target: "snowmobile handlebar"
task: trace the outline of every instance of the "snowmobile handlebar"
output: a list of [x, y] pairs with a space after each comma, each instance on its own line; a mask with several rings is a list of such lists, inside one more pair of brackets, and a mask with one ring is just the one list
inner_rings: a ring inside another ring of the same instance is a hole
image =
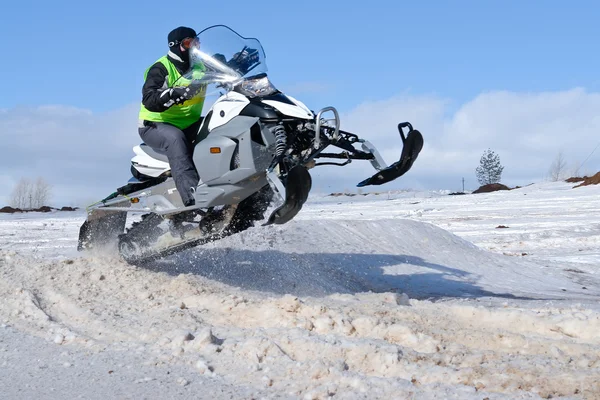
[[320, 148], [321, 140], [321, 118], [322, 114], [329, 111], [333, 112], [334, 116], [335, 124], [335, 130], [333, 136], [334, 139], [337, 140], [339, 136], [340, 126], [340, 120], [339, 115], [335, 107], [330, 106], [322, 109], [317, 113], [316, 118], [315, 133], [314, 146], [315, 150]]

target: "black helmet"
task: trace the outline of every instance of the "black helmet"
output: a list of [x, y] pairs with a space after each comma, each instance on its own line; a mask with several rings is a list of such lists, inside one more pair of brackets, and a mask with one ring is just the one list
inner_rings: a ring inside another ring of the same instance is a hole
[[178, 65], [178, 68], [184, 70], [188, 68], [190, 63], [189, 60], [189, 54], [187, 50], [186, 46], [181, 46], [186, 39], [191, 39], [196, 37], [196, 32], [191, 28], [181, 26], [171, 31], [168, 35], [168, 44], [170, 49], [170, 53], [173, 53], [176, 57], [172, 57]]
[[168, 34], [168, 44], [171, 50], [177, 49], [179, 44], [186, 38], [192, 38], [196, 36], [194, 29], [187, 27], [181, 26], [174, 29]]

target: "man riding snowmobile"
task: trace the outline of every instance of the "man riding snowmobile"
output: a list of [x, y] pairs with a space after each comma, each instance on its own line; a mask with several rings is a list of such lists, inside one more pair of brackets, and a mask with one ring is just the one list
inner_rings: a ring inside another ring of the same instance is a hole
[[201, 86], [179, 78], [190, 70], [188, 49], [196, 38], [196, 32], [191, 28], [181, 26], [171, 31], [168, 35], [169, 52], [154, 63], [145, 73], [145, 80], [142, 90], [143, 97], [140, 109], [138, 131], [141, 139], [155, 151], [168, 157], [171, 173], [178, 191], [185, 206], [191, 206], [195, 204], [193, 193], [199, 182], [199, 177], [192, 158], [194, 142], [202, 121], [201, 114], [204, 102], [204, 96], [197, 96]]
[[[197, 34], [190, 28], [180, 27], [169, 33], [170, 51], [146, 71], [139, 134], [145, 142], [133, 147], [135, 155], [131, 160], [132, 178], [105, 198], [87, 207], [88, 215], [79, 232], [78, 250], [91, 250], [116, 243], [119, 253], [128, 263], [139, 263], [163, 257], [244, 231], [260, 221], [265, 225], [288, 223], [300, 212], [312, 188], [310, 169], [323, 166], [343, 167], [355, 160], [368, 161], [376, 171], [374, 175], [359, 182], [358, 187], [386, 184], [402, 176], [410, 170], [423, 146], [423, 136], [408, 122], [400, 122], [397, 126], [402, 144], [400, 159], [389, 166], [370, 142], [353, 133], [340, 129], [340, 117], [335, 107], [330, 106], [314, 112], [303, 103], [275, 87], [269, 77], [264, 49], [258, 39], [243, 37], [226, 25], [214, 25]], [[200, 115], [207, 95], [219, 94], [204, 117]]]

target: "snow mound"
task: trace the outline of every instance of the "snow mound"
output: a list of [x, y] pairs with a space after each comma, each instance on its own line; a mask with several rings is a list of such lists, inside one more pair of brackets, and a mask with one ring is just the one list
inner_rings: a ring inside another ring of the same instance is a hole
[[566, 290], [572, 296], [590, 299], [589, 291], [581, 289], [581, 285], [567, 282], [560, 276], [553, 277], [552, 272], [537, 264], [485, 251], [447, 231], [428, 223], [399, 219], [382, 220], [335, 220], [317, 221], [313, 220], [295, 221], [280, 227], [255, 227], [241, 234], [198, 248], [149, 266], [152, 270], [165, 271], [172, 274], [193, 273], [243, 289], [281, 294], [308, 295], [312, 296], [339, 293], [378, 292], [391, 291], [407, 293], [411, 298], [432, 299], [455, 297], [482, 297], [555, 299], [564, 298]]

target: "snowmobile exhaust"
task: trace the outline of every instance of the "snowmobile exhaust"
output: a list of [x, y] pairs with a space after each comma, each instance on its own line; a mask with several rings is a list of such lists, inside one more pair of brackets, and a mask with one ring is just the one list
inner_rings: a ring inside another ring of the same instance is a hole
[[[398, 128], [403, 144], [403, 148], [400, 159], [389, 167], [384, 167], [385, 165], [379, 155], [375, 153], [375, 149], [371, 147], [367, 143], [363, 143], [363, 149], [375, 155], [373, 162], [373, 166], [381, 170], [369, 178], [360, 182], [357, 186], [362, 187], [370, 185], [381, 185], [396, 179], [410, 170], [414, 162], [422, 149], [424, 142], [422, 134], [418, 130], [414, 130], [412, 126], [409, 122], [399, 123]], [[403, 128], [408, 128], [408, 132], [407, 136], [404, 135]]]
[[300, 165], [296, 165], [287, 173], [285, 186], [273, 171], [267, 174], [267, 179], [276, 196], [282, 204], [275, 209], [270, 216], [264, 226], [274, 224], [284, 224], [293, 219], [300, 210], [307, 199], [312, 186], [312, 179], [306, 167]]

